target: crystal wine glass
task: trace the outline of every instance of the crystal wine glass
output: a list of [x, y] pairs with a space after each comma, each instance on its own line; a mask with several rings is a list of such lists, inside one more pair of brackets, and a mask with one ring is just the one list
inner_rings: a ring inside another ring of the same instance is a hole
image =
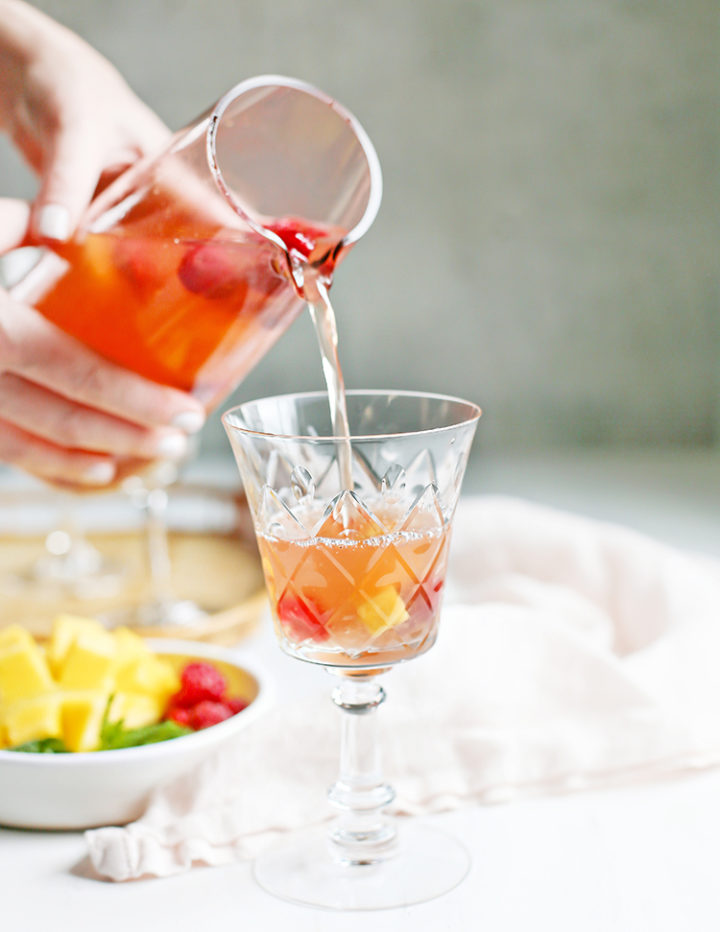
[[[332, 697], [342, 716], [339, 776], [328, 795], [338, 815], [329, 834], [315, 829], [299, 834], [288, 846], [258, 858], [255, 871], [258, 882], [271, 893], [295, 902], [340, 909], [373, 909], [412, 904], [433, 898], [456, 886], [468, 872], [469, 858], [463, 846], [444, 834], [411, 824], [398, 830], [386, 810], [395, 795], [382, 776], [374, 713], [386, 697], [379, 677], [393, 666], [426, 652], [436, 641], [453, 514], [480, 410], [476, 405], [455, 398], [421, 393], [363, 391], [346, 393], [350, 438], [333, 437], [327, 395], [320, 393], [288, 395], [246, 403], [228, 411], [223, 417], [252, 511], [277, 637], [281, 648], [293, 657], [323, 666], [338, 677]], [[342, 478], [348, 444], [350, 448], [351, 489]]]

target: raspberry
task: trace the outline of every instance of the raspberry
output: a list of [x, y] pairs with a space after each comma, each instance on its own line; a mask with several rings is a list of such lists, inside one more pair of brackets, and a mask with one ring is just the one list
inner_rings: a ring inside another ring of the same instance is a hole
[[190, 711], [190, 726], [195, 730], [200, 730], [222, 722], [231, 717], [233, 713], [225, 703], [208, 700], [203, 700], [196, 705]]
[[284, 595], [277, 604], [277, 612], [280, 623], [287, 637], [294, 642], [301, 642], [307, 640], [321, 642], [329, 638], [329, 634], [315, 613], [315, 607], [311, 607], [303, 601], [290, 595]]
[[325, 231], [310, 225], [301, 220], [289, 217], [267, 224], [267, 228], [278, 235], [284, 243], [288, 251], [294, 253], [304, 260], [308, 260], [319, 240], [327, 235]]
[[181, 674], [181, 688], [171, 699], [172, 706], [191, 707], [205, 700], [221, 701], [227, 688], [226, 680], [218, 670], [211, 664], [203, 662], [193, 662], [186, 665]]
[[242, 254], [239, 249], [228, 243], [210, 241], [191, 246], [185, 254], [178, 267], [178, 277], [188, 291], [212, 299], [233, 297], [236, 305], [241, 307], [248, 291], [247, 268], [243, 267], [241, 260]]
[[170, 706], [166, 713], [165, 718], [174, 721], [178, 724], [185, 727], [191, 727], [191, 709], [175, 706]]
[[233, 715], [243, 711], [248, 705], [247, 701], [239, 697], [226, 697], [224, 703]]
[[116, 267], [125, 277], [141, 298], [148, 299], [160, 288], [174, 271], [174, 267], [168, 267], [168, 257], [157, 247], [141, 239], [125, 238], [120, 237], [114, 244], [113, 257]]

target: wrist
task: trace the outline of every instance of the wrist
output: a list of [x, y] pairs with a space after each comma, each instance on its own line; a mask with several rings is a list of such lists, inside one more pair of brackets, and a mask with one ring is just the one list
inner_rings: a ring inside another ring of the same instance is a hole
[[0, 128], [11, 130], [15, 121], [14, 117], [18, 102], [22, 99], [25, 77], [43, 40], [43, 16], [24, 3], [14, 0], [0, 0], [0, 62], [2, 66], [3, 76], [0, 82]]
[[0, 64], [4, 76], [0, 84], [0, 129], [12, 130], [16, 121], [18, 107], [25, 98], [29, 76], [35, 64], [47, 59], [66, 59], [71, 55], [73, 43], [79, 41], [72, 32], [32, 6], [20, 0], [0, 0]]

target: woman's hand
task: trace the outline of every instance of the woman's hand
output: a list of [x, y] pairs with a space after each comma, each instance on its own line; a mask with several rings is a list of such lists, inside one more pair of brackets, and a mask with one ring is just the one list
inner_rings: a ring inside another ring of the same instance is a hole
[[19, 151], [41, 180], [31, 214], [30, 235], [38, 240], [65, 240], [71, 235], [97, 187], [142, 155], [157, 151], [168, 138], [168, 129], [150, 109], [137, 98], [114, 67], [82, 39], [32, 7], [17, 0], [0, 0], [0, 128], [8, 132]]
[[[32, 308], [14, 299], [7, 291], [0, 290], [0, 460], [47, 480], [66, 485], [103, 486], [114, 480], [117, 458], [138, 458], [146, 460], [183, 457], [187, 448], [187, 434], [199, 430], [204, 420], [203, 407], [186, 393], [156, 384], [104, 360], [53, 325]], [[0, 199], [0, 250], [9, 243], [11, 232], [20, 233], [27, 223], [29, 208], [20, 202]]]
[[[32, 206], [11, 199], [0, 199], [0, 255], [27, 241], [67, 240], [99, 185], [142, 155], [160, 149], [169, 133], [160, 120], [135, 96], [112, 65], [77, 36], [33, 8], [17, 0], [0, 0], [0, 123], [40, 179], [40, 189]], [[117, 459], [180, 458], [187, 449], [187, 434], [200, 429], [205, 418], [202, 406], [189, 395], [148, 381], [105, 360], [54, 326], [33, 309], [0, 288], [0, 460], [50, 481], [71, 486], [103, 486], [114, 480]]]

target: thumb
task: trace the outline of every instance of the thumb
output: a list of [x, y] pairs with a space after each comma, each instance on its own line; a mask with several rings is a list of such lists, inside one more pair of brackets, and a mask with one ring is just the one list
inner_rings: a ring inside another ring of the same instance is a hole
[[82, 132], [81, 127], [66, 126], [60, 130], [54, 142], [53, 149], [42, 178], [40, 189], [33, 204], [31, 226], [36, 237], [42, 241], [65, 241], [72, 235], [85, 209], [91, 200], [102, 170], [100, 154], [94, 142], [92, 133]]
[[8, 198], [0, 198], [0, 256], [4, 253], [26, 244], [26, 240], [30, 216], [30, 206], [26, 201]]

